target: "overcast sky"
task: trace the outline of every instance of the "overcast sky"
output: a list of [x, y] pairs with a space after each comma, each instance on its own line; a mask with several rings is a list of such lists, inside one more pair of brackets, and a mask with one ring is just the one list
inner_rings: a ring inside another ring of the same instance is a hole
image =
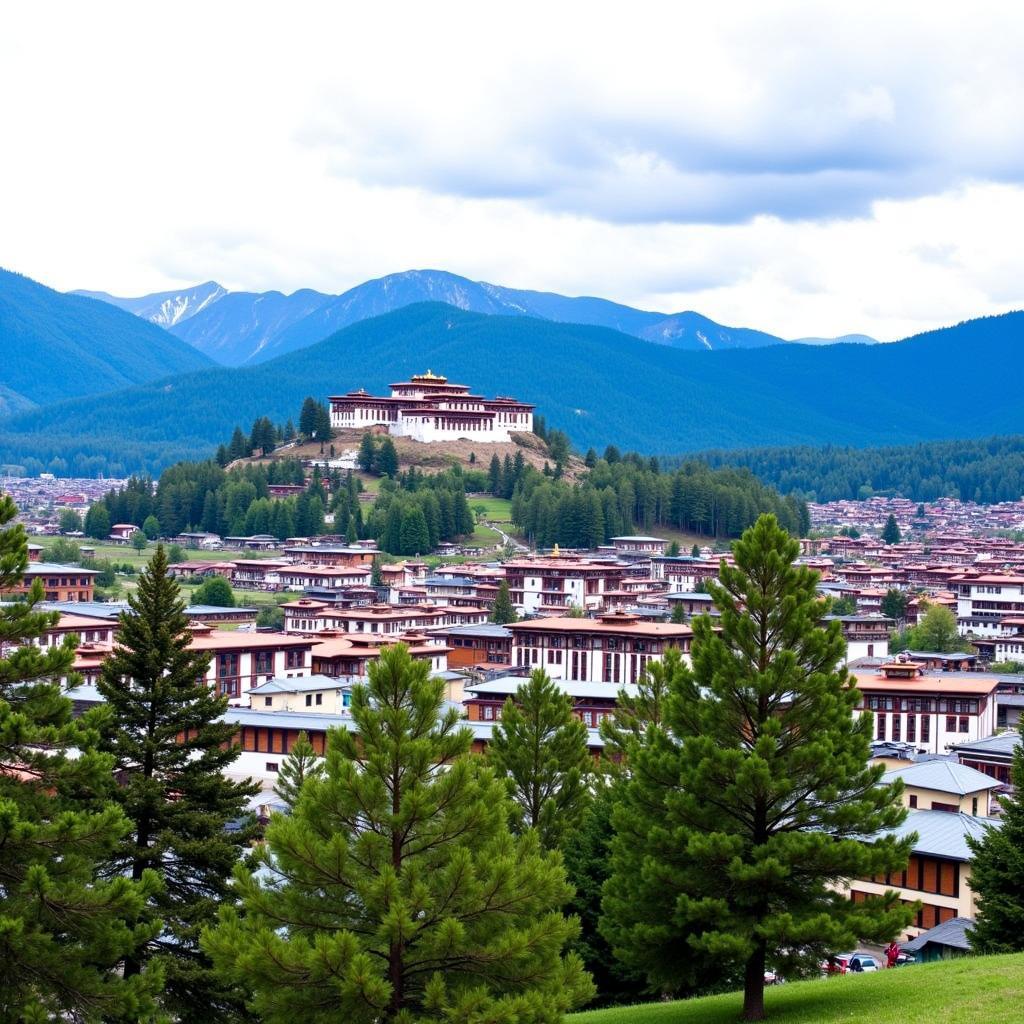
[[5, 6], [0, 42], [0, 264], [62, 289], [81, 287], [133, 295], [213, 279], [232, 289], [341, 291], [368, 278], [411, 268], [438, 268], [509, 286], [598, 295], [664, 312], [693, 308], [725, 324], [761, 328], [787, 337], [864, 332], [887, 340], [965, 318], [1024, 306], [1021, 240], [1024, 219], [1024, 11], [1004, 3], [641, 3], [330, 3], [76, 3]]

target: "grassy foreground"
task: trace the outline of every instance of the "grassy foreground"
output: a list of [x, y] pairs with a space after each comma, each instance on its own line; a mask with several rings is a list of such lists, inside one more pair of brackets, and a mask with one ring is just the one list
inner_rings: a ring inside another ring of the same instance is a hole
[[[866, 1022], [870, 1024], [937, 1024], [944, 1021], [959, 1024], [1019, 1024], [1024, 1018], [1024, 953], [1004, 956], [964, 958], [857, 976], [851, 975], [782, 985], [765, 990], [767, 1019], [778, 1024], [831, 1024], [835, 1022]], [[742, 993], [731, 994], [667, 1003], [654, 1003], [584, 1012], [567, 1017], [568, 1024], [736, 1024], [742, 1007]]]

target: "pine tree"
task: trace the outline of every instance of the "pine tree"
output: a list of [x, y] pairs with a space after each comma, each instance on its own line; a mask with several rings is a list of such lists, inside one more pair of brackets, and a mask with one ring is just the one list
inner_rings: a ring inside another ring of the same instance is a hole
[[989, 827], [980, 839], [968, 837], [968, 842], [973, 854], [971, 869], [971, 888], [978, 898], [978, 918], [971, 934], [971, 949], [978, 953], [1024, 952], [1024, 723], [1018, 727], [1021, 739], [1014, 751], [1011, 778], [1014, 789], [1013, 796], [1000, 796], [1002, 810], [1001, 827]]
[[417, 504], [407, 509], [401, 520], [399, 547], [401, 553], [407, 555], [419, 555], [429, 552], [431, 548], [428, 528], [422, 508]]
[[304, 783], [309, 779], [318, 779], [324, 777], [323, 759], [317, 755], [305, 731], [300, 731], [287, 756], [280, 765], [277, 780], [274, 787], [274, 792], [290, 811], [295, 807]]
[[191, 635], [177, 583], [167, 575], [167, 561], [161, 544], [139, 579], [137, 592], [129, 598], [129, 611], [122, 616], [116, 651], [102, 666], [98, 687], [112, 713], [102, 734], [101, 747], [112, 755], [121, 781], [116, 797], [132, 826], [108, 864], [107, 875], [140, 878], [148, 871], [156, 872], [164, 883], [164, 891], [150, 900], [152, 914], [163, 921], [163, 932], [139, 955], [126, 960], [125, 975], [130, 978], [151, 960], [161, 964], [166, 980], [164, 1006], [185, 1021], [208, 1022], [235, 1019], [241, 1005], [237, 996], [217, 980], [198, 944], [200, 930], [215, 917], [218, 904], [231, 900], [227, 881], [236, 862], [255, 836], [255, 824], [246, 816], [247, 801], [260, 790], [255, 783], [230, 781], [222, 774], [236, 761], [235, 726], [220, 721], [228, 700], [215, 694], [205, 681], [210, 654], [190, 649]]
[[499, 585], [499, 589], [490, 616], [490, 621], [496, 624], [503, 625], [516, 622], [518, 618], [512, 603], [507, 579], [502, 579]]
[[111, 521], [109, 513], [104, 503], [98, 502], [90, 507], [85, 517], [84, 530], [87, 536], [99, 540], [105, 540], [109, 537], [111, 528]]
[[600, 732], [605, 744], [605, 756], [615, 761], [628, 756], [630, 745], [642, 743], [649, 728], [662, 728], [666, 715], [668, 695], [686, 672], [680, 650], [670, 646], [660, 661], [649, 662], [639, 677], [635, 696], [623, 689], [619, 691], [612, 715], [601, 722]]
[[499, 774], [507, 779], [513, 799], [519, 808], [519, 827], [536, 830], [545, 849], [556, 849], [562, 841], [581, 821], [589, 799], [587, 783], [594, 767], [587, 745], [587, 731], [581, 720], [572, 713], [572, 698], [562, 692], [543, 670], [537, 668], [506, 702], [487, 748], [487, 758]]
[[362, 471], [368, 473], [373, 470], [376, 459], [376, 450], [373, 435], [366, 431], [362, 436], [357, 457], [357, 463]]
[[901, 539], [901, 533], [894, 515], [890, 514], [884, 526], [881, 536], [882, 540], [888, 545], [893, 545], [899, 543]]
[[247, 457], [251, 455], [251, 447], [249, 441], [243, 433], [240, 427], [236, 426], [233, 433], [228, 449], [229, 455], [231, 460]]
[[382, 564], [381, 558], [378, 554], [373, 556], [371, 568], [371, 585], [375, 587], [379, 587], [383, 585], [383, 580], [381, 568]]
[[613, 813], [612, 874], [605, 888], [603, 930], [621, 960], [644, 973], [652, 987], [675, 989], [705, 986], [740, 968], [744, 976], [744, 1020], [763, 1020], [765, 964], [786, 970], [816, 962], [823, 953], [864, 941], [887, 941], [909, 922], [914, 908], [902, 906], [895, 891], [855, 903], [829, 883], [902, 870], [912, 844], [889, 835], [865, 844], [860, 838], [897, 825], [907, 813], [898, 801], [899, 787], [879, 785], [884, 766], [868, 766], [872, 718], [852, 716], [859, 698], [843, 665], [845, 646], [838, 623], [822, 625], [823, 607], [816, 593], [817, 574], [793, 563], [800, 549], [771, 515], [762, 515], [734, 546], [735, 566], [721, 565], [721, 582], [709, 584], [720, 618], [717, 632], [707, 615], [694, 620], [693, 664], [671, 680], [664, 727], [647, 731], [644, 743], [629, 745], [629, 778], [618, 789], [622, 796]]
[[274, 816], [257, 856], [263, 863], [258, 877], [238, 868], [236, 878], [245, 913], [223, 909], [219, 926], [204, 933], [204, 946], [223, 973], [252, 992], [251, 1006], [266, 1024], [309, 1024], [483, 1021], [547, 1024], [591, 996], [593, 989], [576, 956], [561, 951], [579, 929], [558, 910], [571, 897], [559, 856], [541, 851], [535, 833], [516, 838], [508, 830], [509, 805], [502, 784], [480, 757], [470, 756], [471, 737], [455, 708], [443, 711], [443, 682], [430, 678], [427, 663], [413, 660], [403, 644], [387, 647], [369, 667], [369, 685], [354, 687], [351, 708], [354, 730], [329, 732], [324, 779], [308, 782], [291, 816]]
[[500, 497], [502, 480], [501, 475], [501, 462], [497, 454], [493, 454], [490, 461], [488, 473], [488, 489], [490, 493], [496, 497]]
[[[0, 1018], [11, 1022], [98, 1021], [105, 1016], [133, 1015], [136, 1020], [147, 1019], [150, 994], [161, 982], [156, 971], [122, 979], [118, 965], [153, 935], [153, 927], [140, 922], [159, 882], [150, 872], [136, 882], [126, 878], [98, 879], [99, 868], [130, 827], [118, 807], [106, 799], [112, 786], [113, 759], [96, 751], [97, 729], [109, 712], [101, 708], [74, 720], [71, 701], [61, 693], [60, 680], [70, 674], [76, 645], [71, 640], [44, 650], [31, 642], [56, 624], [59, 615], [35, 610], [44, 593], [37, 582], [26, 599], [0, 605], [0, 650], [9, 651], [0, 658]], [[0, 592], [20, 584], [28, 564], [27, 539], [22, 525], [12, 525], [17, 510], [11, 498], [0, 495]]]
[[390, 436], [384, 436], [376, 455], [376, 466], [378, 474], [393, 479], [398, 475], [398, 458], [394, 444]]
[[300, 434], [306, 438], [311, 438], [317, 429], [317, 408], [318, 404], [315, 398], [311, 396], [306, 396], [301, 407], [298, 428]]
[[672, 608], [670, 620], [673, 624], [684, 624], [686, 620], [686, 613], [684, 605], [681, 601], [675, 601]]

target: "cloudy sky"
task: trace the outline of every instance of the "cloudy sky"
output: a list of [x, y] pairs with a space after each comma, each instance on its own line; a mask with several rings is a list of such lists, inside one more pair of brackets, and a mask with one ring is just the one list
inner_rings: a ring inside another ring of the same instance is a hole
[[1024, 16], [1005, 3], [612, 3], [336, 3], [106, 3], [24, 3], [6, 8], [0, 40], [0, 263], [53, 286], [138, 294], [214, 278], [234, 290], [315, 288], [331, 292], [398, 270], [432, 267], [511, 286], [598, 295], [665, 312], [692, 308], [730, 325], [758, 327], [787, 337], [862, 332], [887, 340], [972, 316], [1024, 307], [1019, 238], [1024, 227]]

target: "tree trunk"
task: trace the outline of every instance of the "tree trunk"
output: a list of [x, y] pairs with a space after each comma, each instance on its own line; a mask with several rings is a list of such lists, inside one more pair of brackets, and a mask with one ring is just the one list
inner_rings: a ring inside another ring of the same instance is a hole
[[760, 1021], [765, 1019], [764, 1000], [764, 974], [766, 957], [764, 941], [759, 941], [754, 951], [747, 961], [745, 968], [744, 1001], [742, 1020], [747, 1021]]

